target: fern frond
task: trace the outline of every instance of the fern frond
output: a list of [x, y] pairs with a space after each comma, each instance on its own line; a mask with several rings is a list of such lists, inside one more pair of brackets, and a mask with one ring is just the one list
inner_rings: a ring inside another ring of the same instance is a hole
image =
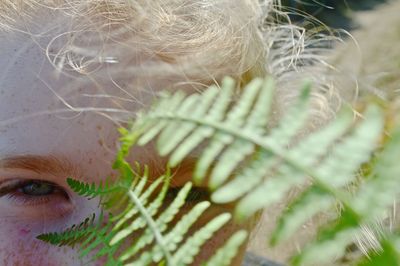
[[[180, 209], [184, 204], [192, 185], [188, 182], [180, 191], [177, 196], [174, 200], [163, 213], [161, 213], [159, 217], [154, 221], [154, 225], [157, 229], [159, 233], [163, 233], [167, 228], [168, 223], [172, 221], [172, 219], [176, 216]], [[148, 227], [144, 233], [143, 233], [141, 237], [136, 240], [134, 245], [129, 248], [122, 254], [120, 260], [124, 261], [128, 259], [139, 251], [147, 245], [151, 243], [156, 236], [156, 234], [150, 230], [152, 229]], [[167, 242], [166, 239], [164, 245], [167, 246]], [[168, 247], [164, 248], [169, 251]]]
[[216, 254], [207, 261], [204, 265], [207, 266], [229, 266], [236, 255], [241, 245], [243, 245], [243, 244], [246, 239], [248, 234], [247, 232], [243, 230], [244, 231], [239, 231], [237, 232], [232, 236], [230, 238], [223, 247], [216, 251]]
[[[378, 219], [385, 219], [384, 211], [391, 207], [394, 201], [400, 194], [400, 187], [398, 186], [400, 170], [400, 166], [397, 159], [400, 154], [400, 128], [397, 128], [375, 161], [371, 175], [357, 190], [353, 195], [348, 195], [349, 200], [343, 204], [343, 210], [336, 219], [334, 225], [325, 229], [320, 232], [318, 241], [312, 244], [303, 251], [303, 253], [295, 258], [294, 262], [299, 265], [315, 260], [314, 254], [324, 252], [324, 260], [319, 263], [326, 262], [333, 258], [343, 255], [347, 246], [355, 241], [356, 236], [361, 235], [363, 226], [372, 224]], [[373, 247], [367, 247], [370, 259], [375, 263], [379, 261], [399, 261], [400, 251], [389, 232], [385, 232], [375, 236], [380, 242], [382, 251], [378, 251]], [[343, 192], [337, 187], [337, 183], [333, 182], [330, 186], [331, 191]], [[373, 265], [365, 258], [361, 258], [360, 265]]]
[[208, 240], [212, 237], [215, 232], [216, 232], [231, 219], [231, 215], [227, 213], [223, 213], [213, 219], [187, 239], [183, 245], [177, 250], [173, 256], [172, 261], [172, 265], [180, 266], [183, 265], [188, 265], [192, 263], [194, 259], [194, 256], [198, 254], [200, 247]]
[[[165, 175], [159, 178], [158, 178], [153, 182], [151, 184], [142, 195], [141, 193], [148, 179], [147, 175], [142, 177], [140, 182], [138, 184], [134, 189], [133, 193], [140, 195], [140, 200], [144, 206], [145, 205], [146, 205], [149, 200], [150, 197], [161, 184], [166, 181]], [[121, 227], [121, 226], [135, 215], [137, 214], [139, 210], [137, 208], [133, 208], [133, 207], [132, 203], [128, 203], [124, 211], [123, 211], [113, 218], [114, 221], [116, 221], [116, 226], [115, 224], [114, 230], [116, 230]], [[168, 185], [164, 183], [164, 187]]]
[[[166, 196], [168, 192], [170, 177], [169, 170], [165, 175], [158, 178], [146, 188], [148, 171], [144, 171], [146, 175], [132, 180], [134, 186], [126, 184], [126, 179], [122, 183], [117, 181], [110, 186], [116, 188], [111, 191], [102, 190], [103, 186], [90, 185], [70, 178], [69, 183], [75, 191], [89, 197], [96, 195], [111, 197], [119, 196], [122, 190], [128, 197], [129, 201], [126, 207], [121, 209], [110, 208], [117, 212], [115, 216], [111, 216], [105, 220], [102, 215], [98, 222], [94, 223], [94, 216], [91, 220], [87, 219], [78, 226], [73, 226], [61, 233], [50, 233], [41, 235], [37, 238], [52, 244], [73, 246], [79, 244], [80, 256], [84, 257], [92, 254], [91, 260], [95, 260], [101, 257], [106, 257], [106, 265], [138, 265], [143, 266], [158, 263], [170, 265], [186, 265], [187, 259], [193, 260], [202, 245], [230, 219], [230, 214], [225, 213], [214, 219], [198, 230], [194, 230], [194, 235], [190, 237], [179, 248], [179, 244], [185, 240], [187, 232], [195, 225], [199, 218], [210, 206], [210, 202], [203, 202], [196, 204], [174, 225], [169, 225], [181, 212], [192, 186], [189, 181], [178, 193], [176, 197], [166, 206]], [[182, 254], [185, 258], [182, 263]], [[125, 167], [123, 162], [120, 167]], [[189, 257], [186, 256], [189, 249]], [[129, 175], [136, 173], [132, 171]], [[235, 246], [231, 243], [232, 249]]]
[[380, 244], [381, 244], [382, 250], [379, 252], [371, 252], [368, 257], [366, 257], [359, 261], [358, 266], [365, 266], [388, 265], [400, 265], [400, 257], [399, 253], [400, 247], [396, 242], [398, 242], [398, 239], [392, 239], [388, 238], [390, 239], [383, 239]]
[[[366, 219], [359, 209], [362, 205], [345, 189], [355, 181], [355, 172], [365, 163], [369, 161], [377, 145], [383, 126], [382, 114], [378, 108], [372, 107], [367, 110], [362, 122], [355, 124], [350, 110], [344, 110], [337, 119], [321, 130], [311, 133], [308, 137], [298, 138], [299, 134], [307, 124], [309, 118], [308, 109], [311, 88], [309, 84], [305, 85], [297, 102], [284, 115], [275, 126], [268, 122], [273, 100], [273, 83], [269, 80], [255, 80], [245, 87], [238, 100], [234, 96], [235, 85], [231, 79], [224, 79], [221, 90], [217, 91], [213, 88], [204, 92], [207, 98], [197, 94], [182, 98], [181, 94], [164, 99], [146, 114], [142, 114], [127, 134], [139, 135], [139, 146], [157, 139], [157, 148], [162, 155], [170, 155], [169, 165], [177, 166], [189, 154], [200, 147], [201, 153], [194, 170], [194, 182], [201, 183], [207, 176], [213, 193], [211, 197], [214, 202], [221, 203], [238, 202], [235, 212], [236, 217], [246, 219], [267, 206], [285, 198], [290, 190], [300, 187], [304, 190], [289, 207], [280, 220], [277, 230], [273, 235], [273, 242], [279, 242], [288, 237], [312, 216], [324, 211], [332, 209], [338, 202], [343, 209], [341, 218], [329, 233], [325, 233], [326, 245], [320, 241], [321, 249], [332, 255], [342, 254], [361, 226], [369, 221], [372, 216], [377, 217], [378, 213], [371, 214], [370, 218]], [[371, 183], [370, 191], [365, 186], [365, 197], [359, 197], [362, 203], [380, 185]], [[388, 197], [381, 201], [389, 204], [389, 198], [394, 195], [393, 189]], [[151, 136], [147, 133], [140, 133], [143, 128], [152, 132]], [[173, 128], [182, 128], [182, 132], [174, 132]], [[337, 244], [337, 250], [332, 249], [332, 243]], [[173, 107], [166, 110], [170, 100]], [[203, 101], [208, 108], [200, 108]], [[178, 98], [180, 106], [175, 106]]]
[[[151, 120], [143, 120], [146, 118], [143, 118], [138, 121], [145, 122], [141, 126], [141, 130], [144, 134], [140, 136], [138, 142], [140, 145], [144, 145], [153, 139], [157, 135], [159, 134], [162, 129], [168, 125], [168, 121], [164, 121], [161, 123], [156, 124]], [[184, 99], [185, 95], [183, 92], [178, 91], [170, 98], [168, 98], [163, 101], [161, 101], [158, 107], [164, 110], [166, 113], [175, 111], [179, 107], [181, 103]], [[130, 148], [132, 146], [132, 145], [128, 147]], [[140, 118], [140, 113], [139, 116]]]
[[[366, 113], [365, 119], [361, 125], [349, 136], [343, 139], [333, 147], [331, 152], [327, 158], [321, 162], [321, 166], [317, 167], [315, 176], [325, 183], [334, 188], [341, 187], [353, 181], [354, 173], [360, 166], [363, 163], [369, 160], [371, 154], [375, 147], [373, 144], [377, 139], [382, 129], [382, 121], [376, 110], [372, 111]], [[279, 242], [292, 234], [311, 217], [318, 213], [330, 208], [336, 201], [335, 195], [330, 194], [316, 184], [312, 186], [296, 199], [293, 205], [290, 205], [287, 212], [283, 214], [272, 239], [273, 243]], [[333, 123], [326, 132], [333, 135], [337, 123]], [[344, 154], [344, 151], [353, 151], [355, 150], [360, 151], [355, 154]], [[325, 143], [321, 139], [320, 143]], [[326, 146], [321, 148], [327, 149]], [[296, 154], [300, 155], [301, 151]], [[315, 163], [309, 159], [311, 163]], [[286, 234], [285, 238], [282, 234]], [[310, 167], [314, 164], [309, 164]], [[341, 120], [336, 121], [341, 122]]]
[[[204, 107], [198, 114], [194, 111], [189, 113], [180, 111], [167, 113], [156, 105], [147, 115], [141, 115], [141, 119], [136, 122], [131, 130], [132, 134], [152, 123], [157, 128], [160, 135], [158, 139], [158, 147], [171, 147], [162, 151], [164, 155], [174, 149], [171, 155], [170, 165], [176, 165], [194, 149], [204, 141], [210, 140], [199, 159], [194, 172], [194, 182], [201, 182], [212, 167], [209, 187], [215, 189], [225, 183], [230, 176], [240, 168], [243, 173], [250, 172], [256, 163], [250, 158], [253, 153], [258, 153], [261, 147], [261, 153], [275, 156], [280, 155], [305, 122], [307, 115], [303, 112], [308, 101], [309, 88], [304, 89], [301, 99], [284, 118], [285, 123], [280, 124], [271, 133], [273, 139], [269, 142], [265, 135], [268, 129], [262, 127], [267, 126], [272, 100], [273, 84], [271, 80], [265, 80], [257, 79], [253, 81], [245, 88], [242, 96], [237, 104], [231, 107], [234, 83], [231, 79], [225, 79], [222, 84], [222, 88], [217, 97], [214, 88], [208, 90], [203, 94], [207, 96], [207, 106], [211, 106], [211, 100], [216, 99], [211, 109], [206, 113]], [[181, 127], [187, 126], [185, 133], [181, 135], [179, 133], [174, 135], [173, 146], [169, 140], [171, 136], [171, 127], [167, 128], [159, 126], [162, 121], [168, 121]], [[202, 97], [191, 96], [181, 102], [183, 108], [195, 105], [196, 99], [200, 107]], [[246, 186], [250, 189], [262, 181], [267, 171], [258, 171], [262, 173], [254, 178], [251, 186]], [[242, 194], [226, 193], [233, 200], [243, 196], [243, 192], [237, 192]], [[226, 202], [220, 195], [213, 198]], [[146, 141], [138, 144], [144, 144], [152, 139], [145, 137]], [[175, 96], [171, 98], [171, 102], [175, 102]], [[161, 106], [165, 106], [165, 100]], [[153, 139], [157, 136], [153, 134]], [[261, 113], [264, 117], [260, 118]]]
[[[197, 204], [186, 214], [180, 219], [171, 231], [166, 234], [165, 238], [168, 248], [171, 252], [177, 249], [179, 243], [183, 241], [183, 237], [188, 231], [195, 223], [204, 212], [205, 210], [209, 208], [211, 204], [208, 202], [202, 202]], [[157, 253], [160, 247], [156, 247], [156, 249], [153, 255], [155, 261], [159, 261], [160, 257], [161, 257], [159, 253]]]
[[72, 190], [79, 195], [86, 197], [95, 197], [108, 194], [118, 189], [118, 186], [113, 186], [113, 182], [108, 179], [104, 182], [105, 183], [101, 182], [97, 186], [94, 182], [90, 184], [71, 178], [67, 178], [67, 183]]
[[[289, 191], [300, 188], [299, 194], [284, 212], [272, 237], [272, 242], [277, 243], [292, 235], [300, 226], [314, 215], [340, 206], [341, 212], [331, 222], [329, 228], [320, 231], [318, 240], [294, 258], [293, 263], [298, 265], [311, 262], [324, 253], [323, 263], [342, 255], [363, 227], [383, 217], [381, 211], [389, 206], [400, 193], [397, 178], [400, 174], [400, 165], [395, 161], [400, 155], [400, 133], [395, 133], [392, 140], [378, 157], [371, 173], [361, 186], [351, 193], [346, 188], [355, 182], [355, 173], [364, 163], [368, 163], [377, 146], [383, 127], [382, 111], [373, 106], [366, 111], [364, 121], [353, 123], [351, 112], [347, 109], [334, 121], [322, 129], [300, 139], [299, 133], [304, 131], [309, 119], [308, 107], [311, 95], [311, 84], [305, 84], [296, 103], [286, 112], [278, 123], [270, 123], [269, 117], [272, 112], [273, 94], [273, 81], [257, 79], [245, 86], [239, 98], [236, 97], [234, 80], [225, 78], [220, 89], [213, 85], [202, 94], [186, 95], [180, 91], [162, 98], [146, 113], [140, 113], [129, 130], [122, 130], [121, 147], [113, 167], [121, 174], [120, 181], [115, 184], [95, 186], [77, 182], [70, 182], [76, 192], [86, 196], [111, 195], [106, 208], [119, 204], [114, 217], [107, 220], [107, 225], [88, 230], [81, 238], [78, 232], [76, 239], [82, 240], [83, 254], [96, 253], [95, 257], [107, 256], [109, 263], [143, 266], [155, 263], [161, 265], [178, 266], [191, 264], [202, 246], [232, 218], [228, 212], [217, 216], [190, 236], [186, 235], [210, 204], [206, 202], [197, 204], [174, 225], [169, 224], [180, 214], [192, 184], [186, 184], [169, 206], [165, 206], [170, 175], [163, 176], [147, 187], [147, 174], [139, 176], [125, 160], [133, 144], [144, 145], [155, 139], [158, 152], [162, 155], [169, 155], [169, 166], [177, 166], [194, 150], [201, 152], [194, 170], [194, 181], [200, 183], [209, 179], [208, 185], [213, 191], [212, 200], [217, 203], [237, 202], [235, 216], [242, 219], [248, 218], [264, 208], [287, 197]], [[237, 249], [246, 237], [245, 232], [237, 232], [208, 263], [208, 265], [228, 265]], [[378, 237], [383, 249], [382, 257], [371, 255], [372, 260], [391, 261], [391, 256], [399, 254], [396, 238], [383, 234]], [[49, 235], [47, 239], [76, 243], [73, 234], [58, 237]], [[108, 191], [104, 189], [116, 185], [116, 191]], [[117, 203], [122, 190], [123, 203]], [[386, 190], [382, 195], [378, 190]]]
[[106, 221], [105, 225], [98, 222], [98, 227], [94, 230], [89, 233], [85, 239], [80, 245], [80, 257], [84, 257], [88, 255], [96, 249], [100, 247], [102, 249], [94, 255], [93, 260], [99, 257], [105, 253], [107, 253], [109, 260], [114, 261], [113, 256], [116, 250], [117, 249], [112, 249], [108, 243], [110, 238], [113, 236], [109, 233], [112, 225], [111, 221]]
[[95, 214], [91, 215], [93, 216], [87, 218], [82, 222], [78, 225], [73, 225], [69, 228], [65, 229], [63, 232], [59, 233], [55, 232], [51, 233], [46, 233], [38, 235], [37, 238], [38, 239], [51, 244], [61, 246], [72, 246], [72, 247], [78, 243], [90, 233], [94, 230], [95, 226], [94, 227]]
[[[167, 233], [164, 238], [168, 249], [171, 252], [176, 251], [178, 244], [182, 242], [186, 233], [190, 229], [203, 213], [206, 209], [210, 207], [210, 202], [202, 202], [197, 204], [186, 214], [179, 220], [172, 230]], [[134, 265], [138, 266], [149, 265], [152, 261], [159, 262], [163, 257], [163, 255], [160, 247], [156, 245], [152, 249], [151, 251], [146, 251], [142, 253], [139, 259], [127, 265]]]
[[147, 223], [151, 223], [152, 226], [154, 226], [154, 222], [152, 218], [155, 214], [156, 215], [163, 202], [169, 186], [169, 179], [165, 178], [163, 186], [160, 192], [154, 201], [150, 202], [148, 206], [145, 206], [138, 196], [132, 191], [127, 192], [134, 205], [138, 211], [142, 216], [137, 217], [130, 222], [130, 224], [124, 227], [114, 227], [118, 232], [115, 237], [111, 240], [111, 244], [115, 244], [120, 241], [124, 239], [135, 231], [140, 229], [144, 227]]

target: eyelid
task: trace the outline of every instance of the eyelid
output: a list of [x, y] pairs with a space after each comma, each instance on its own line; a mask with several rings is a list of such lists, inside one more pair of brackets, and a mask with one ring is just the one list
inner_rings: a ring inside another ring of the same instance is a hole
[[[36, 205], [48, 203], [52, 198], [58, 197], [59, 200], [63, 200], [68, 201], [71, 199], [65, 189], [58, 185], [52, 182], [46, 180], [30, 179], [16, 178], [14, 179], [10, 179], [0, 182], [0, 198], [4, 197], [12, 201], [17, 205], [31, 206]], [[54, 187], [54, 191], [48, 195], [41, 195], [35, 196], [26, 194], [18, 190], [24, 186], [29, 184], [33, 182], [40, 182], [48, 184]]]
[[29, 178], [31, 179], [23, 178], [13, 178], [11, 179], [7, 179], [3, 181], [0, 181], [0, 197], [4, 195], [4, 193], [7, 193], [7, 191], [14, 189], [19, 186], [22, 186], [31, 182], [37, 182], [46, 183], [54, 187], [54, 188], [63, 190], [65, 189], [61, 186], [51, 181], [50, 181], [42, 179]]
[[17, 179], [9, 179], [11, 180], [7, 180], [0, 182], [0, 197], [4, 196], [7, 194], [16, 187], [21, 185], [21, 180]]

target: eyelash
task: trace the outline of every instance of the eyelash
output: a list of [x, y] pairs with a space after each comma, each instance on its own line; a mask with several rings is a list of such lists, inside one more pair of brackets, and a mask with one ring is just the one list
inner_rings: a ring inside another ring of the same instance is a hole
[[[20, 206], [35, 206], [48, 203], [56, 197], [60, 198], [61, 196], [65, 200], [70, 200], [68, 195], [63, 188], [52, 182], [34, 179], [28, 179], [26, 180], [11, 180], [3, 182], [3, 184], [0, 184], [0, 198], [4, 197], [5, 198], [10, 201], [10, 203]], [[207, 189], [199, 188], [194, 187], [188, 195], [185, 204], [187, 207], [201, 201], [205, 200], [209, 200], [210, 196]], [[40, 196], [27, 194], [22, 191], [24, 187], [28, 185], [34, 183], [43, 184], [52, 186], [53, 188], [50, 194]], [[182, 187], [171, 187], [168, 191], [166, 197], [167, 202], [172, 201], [177, 195]]]
[[[62, 198], [65, 200], [70, 200], [68, 195], [63, 188], [54, 183], [47, 181], [31, 179], [25, 180], [11, 180], [3, 182], [0, 186], [0, 198], [3, 197], [7, 199], [13, 204], [21, 206], [34, 206], [48, 203], [56, 197], [59, 199]], [[51, 193], [47, 195], [31, 195], [27, 194], [22, 191], [24, 187], [34, 183], [49, 185], [52, 187]]]

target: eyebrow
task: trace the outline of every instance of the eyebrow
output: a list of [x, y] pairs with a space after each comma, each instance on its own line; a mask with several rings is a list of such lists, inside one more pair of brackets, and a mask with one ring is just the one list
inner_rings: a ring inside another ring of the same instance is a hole
[[76, 174], [77, 170], [69, 160], [65, 158], [61, 157], [50, 156], [32, 155], [19, 155], [15, 156], [11, 156], [0, 158], [0, 168], [7, 169], [23, 169], [32, 171], [38, 173], [61, 174]]
[[[6, 156], [0, 157], [0, 169], [5, 169], [9, 170], [18, 169], [26, 170], [34, 172], [38, 174], [48, 174], [56, 176], [70, 176], [76, 179], [84, 179], [82, 175], [82, 170], [77, 167], [71, 161], [64, 157], [50, 155], [46, 156], [41, 155], [23, 154], [25, 155]], [[184, 159], [177, 167], [173, 169], [172, 174], [174, 177], [171, 181], [172, 187], [182, 187], [187, 181], [191, 181], [192, 177], [191, 174], [196, 163], [196, 159], [190, 157]], [[163, 174], [165, 169], [157, 169], [153, 163], [147, 164], [151, 170], [155, 169], [156, 171], [155, 175], [149, 174], [155, 178]], [[197, 185], [194, 187], [206, 187], [207, 179], [206, 177], [202, 184]]]

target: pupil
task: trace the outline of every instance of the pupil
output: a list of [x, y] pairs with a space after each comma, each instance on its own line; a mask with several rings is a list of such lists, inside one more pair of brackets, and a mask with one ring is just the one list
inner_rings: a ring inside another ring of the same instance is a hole
[[54, 186], [51, 185], [51, 184], [44, 182], [31, 182], [22, 187], [22, 193], [33, 196], [39, 196], [48, 195], [54, 192]]

